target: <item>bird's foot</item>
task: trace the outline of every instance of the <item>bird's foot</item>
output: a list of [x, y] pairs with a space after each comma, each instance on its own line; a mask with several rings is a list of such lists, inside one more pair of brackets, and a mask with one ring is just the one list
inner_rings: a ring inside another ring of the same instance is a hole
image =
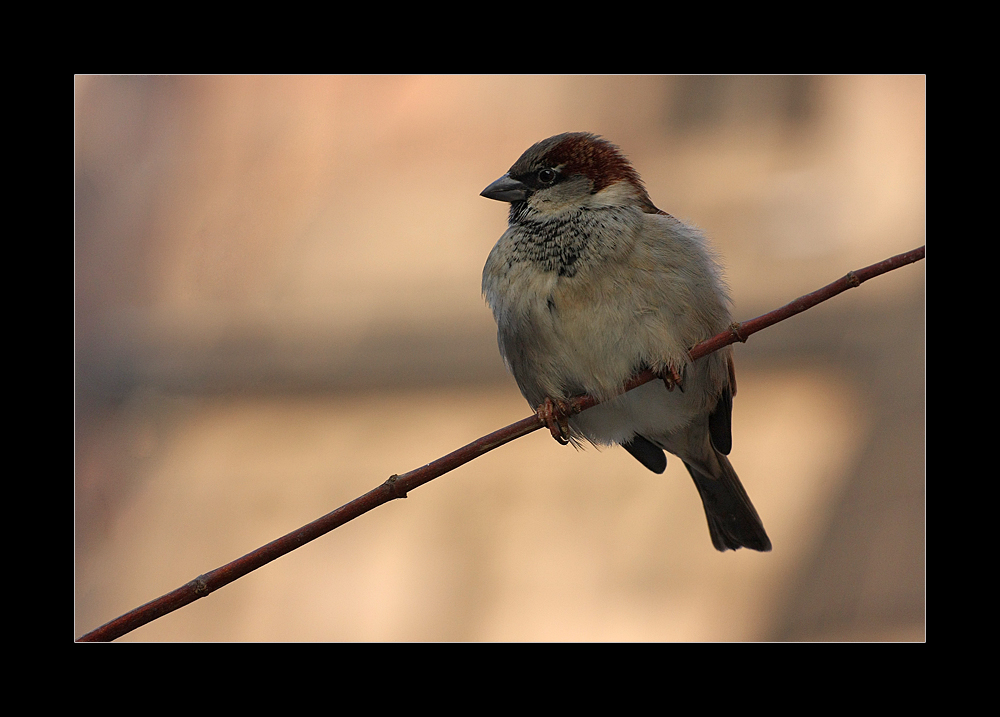
[[560, 444], [565, 445], [569, 442], [570, 433], [567, 419], [575, 412], [569, 402], [559, 399], [546, 398], [536, 411], [538, 418], [543, 421], [550, 431], [554, 439]]
[[676, 387], [683, 393], [684, 389], [683, 388], [681, 374], [672, 366], [668, 365], [657, 373], [658, 377], [662, 380], [667, 390], [671, 391]]

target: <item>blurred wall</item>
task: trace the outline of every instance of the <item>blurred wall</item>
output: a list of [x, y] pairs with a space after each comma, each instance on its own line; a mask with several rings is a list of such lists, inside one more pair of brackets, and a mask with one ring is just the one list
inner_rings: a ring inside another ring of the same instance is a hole
[[[79, 77], [76, 84], [76, 636], [327, 512], [382, 482], [530, 413], [497, 355], [494, 324], [480, 294], [481, 265], [506, 224], [506, 207], [477, 196], [533, 142], [563, 131], [593, 130], [618, 144], [632, 158], [657, 206], [704, 229], [724, 257], [738, 320], [753, 317], [865, 265], [925, 243], [925, 81], [923, 77], [463, 77]], [[474, 462], [125, 639], [141, 640], [923, 640], [924, 524], [924, 270], [922, 262], [872, 281], [738, 346], [733, 460], [775, 543], [770, 555], [714, 552], [696, 493], [678, 460], [654, 477], [619, 450], [575, 452], [537, 433]]]

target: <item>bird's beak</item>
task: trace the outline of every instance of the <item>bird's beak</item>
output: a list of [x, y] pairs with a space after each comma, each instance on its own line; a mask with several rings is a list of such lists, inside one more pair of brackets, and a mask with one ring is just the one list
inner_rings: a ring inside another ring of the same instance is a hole
[[510, 202], [524, 201], [527, 197], [528, 190], [528, 186], [521, 182], [511, 178], [508, 173], [501, 177], [492, 183], [481, 192], [481, 196], [499, 201]]

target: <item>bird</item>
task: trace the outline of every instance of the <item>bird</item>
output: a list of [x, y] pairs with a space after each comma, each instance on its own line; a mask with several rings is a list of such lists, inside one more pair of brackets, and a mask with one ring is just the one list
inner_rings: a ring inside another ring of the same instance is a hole
[[[682, 460], [702, 499], [712, 543], [719, 552], [744, 548], [765, 552], [772, 548], [764, 526], [729, 460], [732, 443], [731, 417], [736, 384], [731, 346], [692, 361], [687, 349], [731, 327], [730, 298], [718, 255], [701, 231], [654, 206], [639, 174], [620, 148], [605, 138], [589, 132], [567, 132], [539, 141], [524, 152], [505, 174], [482, 190], [481, 196], [510, 204], [507, 228], [488, 255], [482, 278], [482, 292], [496, 320], [499, 352], [525, 398], [561, 444], [621, 446], [652, 473], [663, 474], [669, 453]], [[645, 369], [661, 377], [622, 394], [623, 383]], [[586, 393], [602, 403], [573, 415], [568, 401]]]

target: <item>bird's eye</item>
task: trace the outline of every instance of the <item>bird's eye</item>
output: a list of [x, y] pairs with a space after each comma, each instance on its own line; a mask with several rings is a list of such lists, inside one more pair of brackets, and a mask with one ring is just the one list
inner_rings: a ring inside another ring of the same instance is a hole
[[553, 183], [557, 176], [555, 171], [550, 168], [544, 168], [538, 172], [537, 176], [540, 183], [548, 185]]

